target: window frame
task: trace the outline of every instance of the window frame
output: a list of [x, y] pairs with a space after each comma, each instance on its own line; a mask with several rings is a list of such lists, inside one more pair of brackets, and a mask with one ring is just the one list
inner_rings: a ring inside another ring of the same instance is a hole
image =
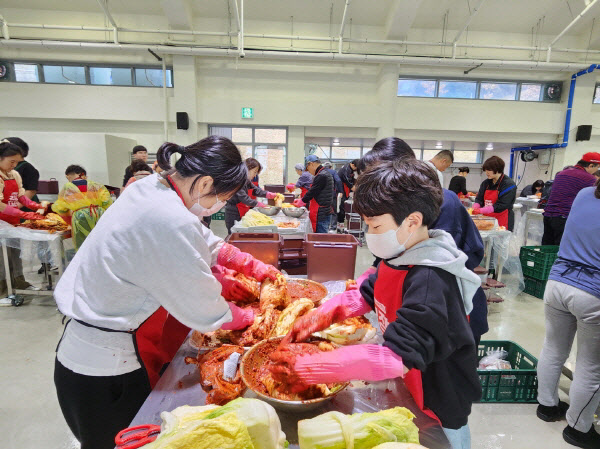
[[[503, 102], [510, 101], [532, 103], [559, 103], [563, 100], [562, 93], [559, 101], [544, 100], [544, 86], [550, 84], [559, 84], [564, 88], [564, 81], [558, 80], [547, 80], [541, 81], [537, 80], [515, 79], [461, 78], [459, 77], [427, 76], [399, 75], [398, 82], [402, 80], [436, 81], [435, 95], [433, 97], [427, 96], [419, 96], [399, 95], [396, 92], [396, 98], [411, 98], [432, 99], [455, 100], [501, 101]], [[443, 97], [439, 96], [439, 90], [440, 82], [474, 82], [477, 84], [475, 98], [455, 97]], [[482, 83], [503, 84], [516, 84], [517, 86], [514, 99], [490, 99], [480, 98], [481, 86]], [[538, 100], [520, 100], [521, 89], [523, 85], [540, 85], [540, 94]], [[398, 92], [398, 86], [395, 91]]]

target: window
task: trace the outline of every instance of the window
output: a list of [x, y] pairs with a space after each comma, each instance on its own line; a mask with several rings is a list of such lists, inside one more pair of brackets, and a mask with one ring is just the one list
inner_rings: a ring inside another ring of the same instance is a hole
[[440, 149], [437, 149], [433, 150], [423, 150], [422, 160], [425, 161], [429, 161], [442, 150]]
[[459, 81], [448, 81], [444, 80], [439, 82], [439, 92], [438, 96], [442, 98], [459, 98], [472, 99], [476, 97], [477, 86], [477, 82]]
[[128, 86], [132, 85], [132, 77], [131, 68], [119, 68], [97, 67], [90, 67], [90, 80], [92, 85], [113, 85]]
[[39, 77], [38, 66], [35, 64], [14, 64], [15, 80], [18, 82], [39, 82]]
[[541, 94], [542, 90], [542, 84], [522, 84], [519, 99], [521, 101], [540, 101]]
[[515, 83], [502, 83], [480, 82], [480, 89], [479, 98], [483, 99], [506, 100], [516, 100], [517, 84]]
[[341, 159], [350, 160], [359, 159], [361, 156], [361, 147], [349, 147], [333, 146], [332, 149], [331, 159]]
[[242, 158], [254, 157], [262, 164], [263, 170], [260, 175], [260, 184], [281, 184], [285, 183], [287, 162], [287, 128], [282, 128], [210, 126], [209, 131], [211, 135], [217, 135], [229, 138], [234, 142], [240, 151]]
[[61, 66], [43, 65], [44, 81], [47, 83], [70, 84], [86, 84], [86, 80], [85, 67], [81, 66]]
[[458, 150], [453, 151], [454, 159], [454, 164], [461, 163], [481, 163], [481, 151], [474, 151]]
[[402, 79], [400, 79], [398, 83], [398, 96], [432, 97], [435, 97], [436, 91], [436, 87], [437, 81], [435, 80]]
[[[136, 68], [135, 71], [135, 82], [136, 86], [151, 87], [163, 87], [163, 73], [162, 69]], [[166, 79], [167, 87], [173, 87], [172, 78], [172, 70], [168, 69], [166, 72]]]

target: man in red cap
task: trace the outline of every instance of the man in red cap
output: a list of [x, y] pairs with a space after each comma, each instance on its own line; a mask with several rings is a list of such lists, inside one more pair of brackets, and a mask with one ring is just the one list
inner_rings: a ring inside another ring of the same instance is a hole
[[542, 245], [560, 245], [566, 221], [571, 209], [573, 202], [579, 191], [586, 187], [595, 186], [596, 179], [593, 173], [597, 171], [600, 166], [600, 153], [596, 152], [590, 152], [583, 155], [582, 159], [574, 166], [566, 169], [557, 174], [553, 183], [551, 193], [546, 207], [544, 213], [544, 234], [542, 240]]

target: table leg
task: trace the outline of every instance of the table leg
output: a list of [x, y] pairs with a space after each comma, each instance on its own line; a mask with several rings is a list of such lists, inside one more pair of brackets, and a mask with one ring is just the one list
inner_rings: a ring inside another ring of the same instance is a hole
[[484, 241], [484, 255], [485, 268], [489, 273], [491, 259], [492, 245], [491, 239], [487, 238]]
[[6, 242], [6, 239], [2, 239], [2, 249], [4, 264], [5, 272], [7, 287], [8, 296], [11, 296], [13, 293], [11, 278], [10, 274], [10, 270], [8, 254]]

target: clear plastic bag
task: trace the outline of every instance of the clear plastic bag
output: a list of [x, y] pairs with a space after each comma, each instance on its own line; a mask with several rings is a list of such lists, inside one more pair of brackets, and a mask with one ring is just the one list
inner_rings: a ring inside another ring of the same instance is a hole
[[479, 363], [479, 369], [490, 370], [497, 370], [512, 369], [511, 364], [505, 360], [508, 355], [508, 352], [502, 349], [495, 350], [487, 351], [487, 355], [482, 358]]
[[[493, 267], [498, 271], [501, 266], [502, 272], [500, 279], [506, 286], [496, 292], [505, 300], [513, 299], [523, 291], [525, 287], [521, 264], [519, 256], [520, 250], [519, 238], [516, 234], [505, 234], [507, 235], [498, 236], [493, 239], [492, 248], [493, 253], [497, 254], [498, 266]], [[492, 260], [497, 259], [493, 255]]]

